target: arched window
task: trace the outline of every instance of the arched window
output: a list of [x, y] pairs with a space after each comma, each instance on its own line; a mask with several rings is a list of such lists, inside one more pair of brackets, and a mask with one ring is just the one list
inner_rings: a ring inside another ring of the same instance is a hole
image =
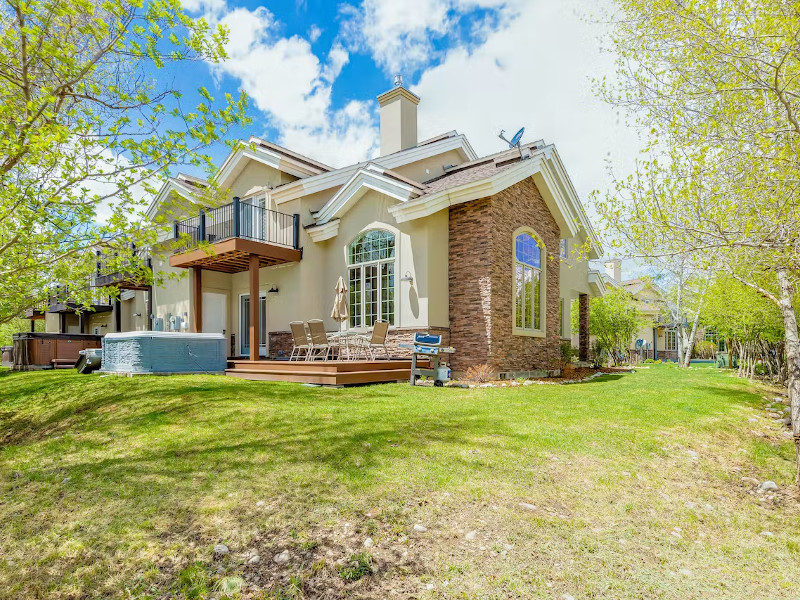
[[395, 302], [395, 236], [386, 230], [372, 230], [362, 234], [350, 245], [348, 254], [349, 266], [350, 326], [355, 327], [371, 327], [378, 320], [394, 324]]
[[521, 232], [516, 235], [514, 243], [514, 328], [520, 332], [544, 332], [545, 283], [542, 265], [542, 245], [530, 232]]

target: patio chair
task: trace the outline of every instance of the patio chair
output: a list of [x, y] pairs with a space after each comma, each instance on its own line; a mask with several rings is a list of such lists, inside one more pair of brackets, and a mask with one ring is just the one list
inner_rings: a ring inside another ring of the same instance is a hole
[[376, 348], [382, 348], [386, 359], [390, 359], [386, 343], [388, 333], [389, 323], [382, 321], [376, 321], [374, 325], [372, 333], [370, 337], [360, 336], [356, 338], [356, 357], [358, 354], [359, 350], [363, 350], [366, 358], [372, 360], [376, 360], [375, 351]]
[[306, 354], [306, 360], [314, 360], [321, 356], [323, 360], [327, 360], [332, 351], [332, 347], [330, 343], [322, 320], [317, 319], [308, 321], [308, 327], [311, 340], [311, 348], [310, 352]]
[[293, 347], [288, 360], [299, 360], [301, 355], [301, 350], [305, 355], [307, 357], [311, 349], [311, 343], [306, 330], [305, 325], [302, 321], [294, 321], [290, 323], [290, 328], [293, 340]]

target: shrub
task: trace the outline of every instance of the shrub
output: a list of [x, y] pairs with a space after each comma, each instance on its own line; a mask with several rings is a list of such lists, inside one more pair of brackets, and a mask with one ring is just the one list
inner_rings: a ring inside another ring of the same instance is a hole
[[495, 379], [496, 375], [492, 368], [487, 364], [482, 364], [469, 367], [465, 374], [465, 378], [470, 381], [474, 381], [480, 383], [486, 383]]
[[560, 366], [562, 370], [568, 365], [572, 363], [577, 354], [576, 350], [572, 345], [570, 341], [560, 341], [560, 356], [559, 358]]
[[699, 341], [694, 344], [694, 356], [701, 359], [712, 359], [716, 357], [717, 351], [717, 345], [712, 341]]

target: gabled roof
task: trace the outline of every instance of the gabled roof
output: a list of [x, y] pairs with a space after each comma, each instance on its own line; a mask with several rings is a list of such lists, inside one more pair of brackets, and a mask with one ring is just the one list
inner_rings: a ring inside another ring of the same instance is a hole
[[423, 142], [411, 148], [317, 175], [308, 177], [276, 187], [272, 192], [272, 198], [277, 205], [297, 198], [343, 185], [347, 183], [357, 171], [371, 164], [379, 166], [385, 169], [392, 169], [438, 155], [453, 150], [460, 152], [464, 160], [473, 161], [476, 156], [469, 143], [463, 135], [454, 131]]
[[174, 177], [170, 177], [162, 186], [159, 192], [151, 202], [145, 214], [148, 219], [153, 220], [158, 213], [158, 209], [164, 201], [174, 193], [188, 201], [193, 201], [196, 194], [205, 190], [210, 186], [206, 180], [185, 174], [180, 173]]
[[228, 181], [239, 173], [248, 161], [255, 161], [291, 175], [300, 179], [328, 172], [332, 168], [310, 158], [252, 135], [247, 142], [239, 142], [231, 151], [215, 175], [214, 180], [220, 187], [225, 188]]
[[599, 256], [601, 250], [582, 205], [554, 146], [539, 141], [472, 161], [453, 168], [443, 175], [425, 182], [425, 193], [416, 199], [388, 209], [399, 223], [428, 216], [453, 205], [493, 195], [529, 177], [533, 177], [544, 199], [560, 228], [564, 237], [577, 235], [581, 230], [592, 242], [591, 257]]
[[424, 192], [424, 188], [421, 184], [392, 171], [381, 167], [373, 163], [368, 163], [351, 177], [321, 209], [313, 213], [315, 224], [305, 228], [315, 242], [331, 238], [338, 234], [338, 227], [339, 219], [362, 197], [371, 189], [395, 199], [399, 202], [404, 202], [417, 197]]

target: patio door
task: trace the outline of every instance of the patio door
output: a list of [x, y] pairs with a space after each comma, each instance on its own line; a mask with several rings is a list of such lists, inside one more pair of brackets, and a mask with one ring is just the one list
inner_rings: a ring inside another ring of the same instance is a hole
[[[240, 355], [245, 356], [249, 356], [250, 350], [249, 329], [250, 325], [250, 294], [241, 294], [240, 299], [239, 322], [240, 323], [239, 336]], [[259, 355], [267, 357], [267, 317], [266, 312], [267, 306], [265, 292], [264, 295], [260, 295], [259, 318], [260, 322], [259, 327]]]
[[265, 240], [264, 230], [265, 212], [265, 199], [264, 195], [243, 199], [240, 205], [241, 215], [241, 236], [247, 238], [259, 241]]

